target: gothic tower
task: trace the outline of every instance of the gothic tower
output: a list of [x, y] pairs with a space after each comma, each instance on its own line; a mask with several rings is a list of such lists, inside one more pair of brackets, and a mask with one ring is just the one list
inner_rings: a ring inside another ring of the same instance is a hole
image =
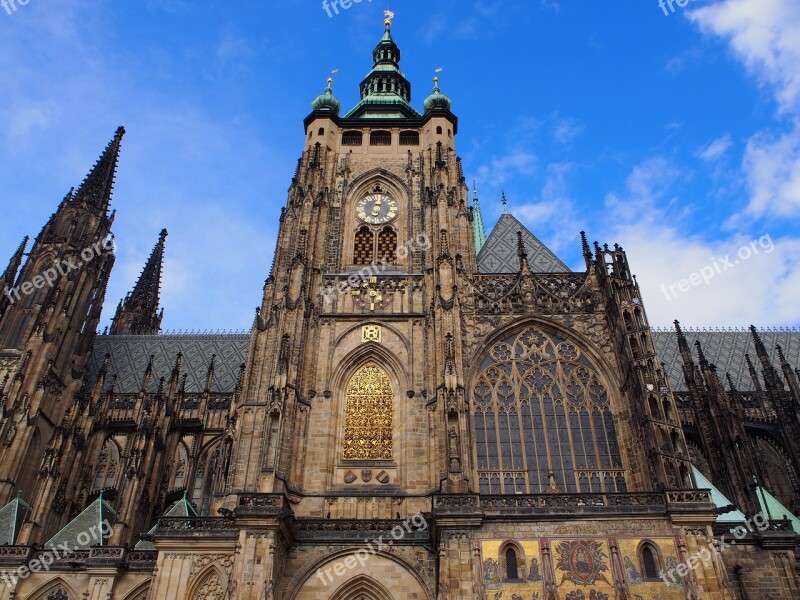
[[[81, 384], [100, 316], [109, 275], [114, 262], [113, 243], [110, 232], [115, 215], [108, 213], [124, 129], [120, 128], [77, 191], [70, 191], [37, 237], [13, 287], [6, 292], [7, 306], [0, 320], [0, 398], [3, 408], [0, 430], [3, 443], [0, 449], [0, 504], [4, 504], [18, 492], [30, 499], [35, 491], [37, 470], [47, 444]], [[22, 255], [20, 250], [9, 268], [12, 275]]]

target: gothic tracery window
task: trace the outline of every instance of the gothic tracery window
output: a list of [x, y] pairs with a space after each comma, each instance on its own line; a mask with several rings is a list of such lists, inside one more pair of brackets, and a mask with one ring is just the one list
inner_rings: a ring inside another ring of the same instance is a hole
[[394, 395], [389, 377], [383, 369], [371, 361], [358, 369], [351, 379], [346, 389], [345, 424], [343, 451], [343, 460], [392, 460], [393, 407]]
[[527, 328], [493, 345], [485, 355], [473, 387], [475, 440], [477, 453], [480, 490], [483, 494], [610, 492], [627, 491], [606, 382], [591, 361], [572, 343], [534, 327]]

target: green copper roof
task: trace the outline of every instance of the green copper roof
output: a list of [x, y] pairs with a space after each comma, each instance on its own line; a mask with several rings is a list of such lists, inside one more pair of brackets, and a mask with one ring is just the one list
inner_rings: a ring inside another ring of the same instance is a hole
[[432, 110], [437, 109], [450, 110], [452, 103], [449, 97], [441, 93], [438, 76], [434, 78], [434, 87], [432, 93], [424, 102], [424, 109], [426, 113]]
[[333, 80], [329, 77], [328, 84], [323, 95], [318, 96], [312, 103], [312, 110], [329, 110], [338, 115], [341, 109], [341, 102], [333, 95], [332, 84]]
[[484, 225], [477, 195], [477, 192], [473, 202], [473, 229], [475, 248], [476, 254], [479, 253], [486, 241], [486, 235]]
[[[92, 547], [105, 545], [106, 541], [102, 533], [115, 523], [117, 512], [104, 500], [101, 495], [46, 543], [45, 547], [64, 547], [64, 543], [71, 549], [87, 549]], [[102, 526], [105, 520], [106, 526]]]
[[15, 499], [6, 504], [0, 511], [0, 545], [14, 545], [21, 526], [31, 508], [19, 495]]
[[[703, 489], [711, 489], [712, 501], [718, 509], [727, 507], [734, 504], [712, 484], [697, 468], [693, 466], [693, 471], [698, 488]], [[746, 516], [739, 510], [734, 511], [718, 515], [716, 521], [722, 523], [741, 523], [746, 521]]]
[[[391, 35], [391, 19], [387, 18], [384, 23], [385, 28], [382, 38], [373, 52], [373, 66], [371, 70], [360, 84], [361, 100], [352, 110], [348, 112], [345, 118], [404, 118], [421, 116], [410, 106], [411, 96], [411, 85], [400, 70], [399, 65], [401, 54]], [[392, 110], [391, 106], [396, 106], [399, 110]]]
[[[164, 515], [164, 517], [197, 517], [198, 514], [193, 505], [188, 500], [185, 492], [183, 497], [169, 508]], [[143, 539], [135, 545], [135, 550], [156, 550], [155, 544], [148, 539]], [[155, 524], [148, 532], [148, 536], [152, 536], [158, 527]]]
[[771, 520], [779, 520], [785, 517], [790, 521], [795, 532], [800, 534], [800, 520], [769, 492], [763, 488], [757, 487], [756, 491], [761, 509], [763, 514]]

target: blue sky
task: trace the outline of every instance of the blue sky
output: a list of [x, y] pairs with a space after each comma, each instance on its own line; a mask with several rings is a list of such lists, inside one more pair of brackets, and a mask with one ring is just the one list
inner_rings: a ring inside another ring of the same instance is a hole
[[[651, 323], [666, 326], [675, 318], [694, 326], [797, 326], [800, 316], [800, 4], [794, 0], [696, 0], [666, 16], [656, 0], [488, 2], [396, 0], [394, 34], [417, 109], [430, 91], [433, 71], [442, 67], [442, 86], [461, 122], [456, 144], [469, 180], [477, 179], [485, 220], [490, 227], [500, 214], [500, 192], [506, 190], [510, 210], [572, 267], [582, 267], [578, 232], [585, 228], [591, 240], [624, 245], [641, 285]], [[334, 89], [346, 111], [358, 101], [358, 84], [371, 66], [371, 51], [381, 36], [384, 2], [363, 0], [331, 18], [315, 1], [95, 0], [31, 0], [10, 15], [0, 8], [0, 183], [3, 211], [0, 221], [0, 261], [5, 262], [24, 235], [35, 235], [69, 188], [78, 185], [119, 124], [127, 128], [114, 199], [118, 258], [106, 302], [105, 325], [118, 301], [132, 286], [163, 226], [169, 230], [162, 298], [166, 329], [249, 329], [272, 260], [279, 212], [304, 141], [302, 121], [330, 71], [338, 68]], [[678, 281], [722, 264], [707, 282], [678, 289]]]

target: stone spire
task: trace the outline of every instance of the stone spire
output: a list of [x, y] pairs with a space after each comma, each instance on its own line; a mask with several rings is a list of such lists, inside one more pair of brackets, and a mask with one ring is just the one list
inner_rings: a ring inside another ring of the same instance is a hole
[[10, 301], [9, 298], [5, 293], [6, 290], [11, 290], [14, 286], [15, 280], [24, 256], [25, 251], [29, 238], [27, 235], [13, 255], [4, 273], [0, 274], [0, 319]]
[[75, 194], [74, 201], [89, 207], [93, 207], [104, 213], [108, 210], [113, 189], [122, 139], [125, 133], [124, 127], [119, 127], [116, 131], [114, 137], [104, 151]]
[[486, 235], [479, 203], [477, 188], [475, 182], [473, 191], [474, 195], [473, 204], [473, 231], [476, 254], [478, 254], [486, 241]]
[[159, 332], [161, 322], [163, 318], [163, 309], [159, 310], [161, 277], [162, 273], [165, 242], [168, 230], [164, 229], [161, 233], [159, 239], [134, 288], [118, 306], [111, 329], [111, 335], [155, 335]]

